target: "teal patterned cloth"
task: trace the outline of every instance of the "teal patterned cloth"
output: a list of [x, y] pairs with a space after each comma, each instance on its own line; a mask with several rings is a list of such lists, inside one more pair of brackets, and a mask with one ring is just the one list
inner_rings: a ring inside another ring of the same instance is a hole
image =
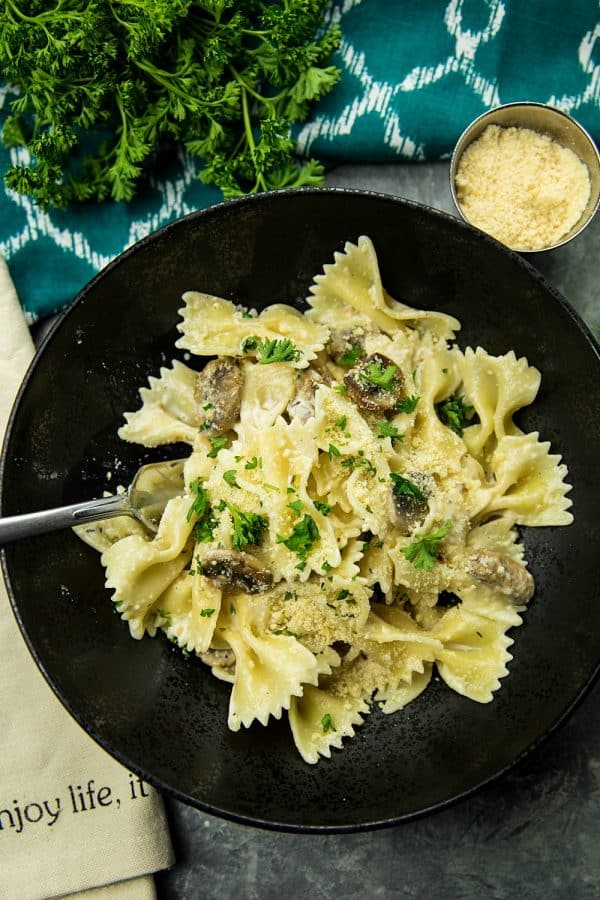
[[[341, 82], [314, 110], [312, 119], [296, 133], [299, 151], [333, 163], [341, 161], [419, 161], [446, 158], [463, 128], [476, 116], [499, 103], [528, 99], [550, 103], [570, 113], [600, 141], [600, 12], [597, 0], [449, 0], [345, 0], [331, 5], [326, 18], [341, 25], [344, 40], [334, 60], [342, 70]], [[27, 198], [0, 187], [0, 251], [6, 259], [26, 312], [31, 320], [63, 308], [98, 270], [128, 245], [177, 217], [220, 200], [219, 192], [197, 182], [192, 161], [182, 152], [152, 179], [136, 201], [129, 204], [106, 203], [44, 213]], [[9, 86], [0, 87], [0, 119], [4, 114], [13, 95]], [[0, 148], [0, 171], [19, 155]]]

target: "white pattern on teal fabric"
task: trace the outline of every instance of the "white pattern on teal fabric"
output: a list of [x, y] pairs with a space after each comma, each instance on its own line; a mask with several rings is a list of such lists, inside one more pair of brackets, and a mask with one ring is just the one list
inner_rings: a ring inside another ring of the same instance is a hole
[[597, 41], [600, 46], [600, 23], [597, 23], [593, 30], [586, 32], [579, 46], [578, 60], [582, 70], [585, 74], [590, 76], [587, 86], [582, 94], [571, 95], [553, 96], [549, 98], [548, 102], [571, 114], [576, 112], [583, 104], [590, 103], [600, 106], [600, 63], [594, 64], [593, 55]]

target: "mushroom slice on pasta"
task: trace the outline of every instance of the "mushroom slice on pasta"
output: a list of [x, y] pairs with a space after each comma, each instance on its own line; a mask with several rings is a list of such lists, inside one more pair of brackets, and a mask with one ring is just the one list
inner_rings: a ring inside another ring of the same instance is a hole
[[197, 373], [179, 361], [174, 361], [171, 368], [161, 367], [159, 377], [150, 376], [149, 387], [142, 387], [139, 392], [143, 404], [138, 411], [125, 413], [126, 424], [118, 430], [119, 437], [126, 441], [152, 447], [180, 441], [193, 445], [197, 436], [199, 421], [194, 393]]
[[[248, 316], [244, 310], [227, 300], [208, 294], [191, 291], [183, 294], [184, 306], [180, 311], [182, 322], [177, 326], [182, 335], [176, 342], [176, 346], [201, 356], [221, 355], [233, 357], [240, 357], [257, 352], [257, 342], [291, 340], [297, 352], [289, 363], [296, 368], [305, 368], [323, 348], [329, 336], [329, 331], [325, 326], [310, 321], [293, 307], [283, 304], [273, 304], [256, 316]], [[256, 339], [253, 346], [248, 340]]]
[[507, 663], [513, 658], [507, 649], [514, 641], [506, 635], [508, 625], [470, 612], [459, 606], [448, 610], [432, 633], [444, 646], [436, 655], [436, 662], [440, 676], [453, 690], [477, 702], [486, 703], [493, 699], [493, 694], [500, 686], [500, 679], [508, 674]]
[[402, 325], [426, 327], [438, 337], [450, 339], [461, 325], [454, 317], [435, 311], [417, 310], [395, 300], [383, 289], [376, 252], [372, 242], [367, 236], [360, 236], [357, 244], [346, 242], [343, 253], [335, 252], [333, 264], [326, 264], [323, 268], [323, 274], [315, 276], [308, 301], [313, 310], [307, 314], [310, 319], [323, 322], [333, 328], [356, 324], [370, 327], [374, 325], [386, 334], [394, 335]]
[[295, 744], [302, 758], [309, 764], [316, 764], [321, 756], [330, 758], [332, 748], [341, 749], [344, 738], [354, 737], [356, 727], [363, 723], [363, 716], [369, 712], [369, 706], [362, 697], [345, 699], [324, 688], [306, 685], [302, 696], [292, 698], [289, 713], [289, 721]]

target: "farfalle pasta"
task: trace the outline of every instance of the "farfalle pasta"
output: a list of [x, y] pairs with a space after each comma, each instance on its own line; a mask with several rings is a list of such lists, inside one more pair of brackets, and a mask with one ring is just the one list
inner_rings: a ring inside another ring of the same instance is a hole
[[140, 390], [141, 408], [126, 414], [120, 438], [150, 447], [184, 441], [191, 449], [184, 467], [185, 493], [168, 503], [156, 535], [125, 518], [77, 529], [80, 536], [99, 551], [115, 604], [135, 639], [161, 631], [187, 654], [194, 654], [215, 676], [231, 684], [228, 723], [232, 731], [287, 714], [296, 748], [307, 763], [314, 763], [353, 736], [375, 704], [386, 714], [398, 713], [425, 690], [435, 670], [453, 691], [487, 704], [509, 671], [513, 634], [535, 589], [516, 526], [568, 525], [572, 521], [566, 467], [538, 433], [522, 433], [513, 414], [536, 399], [541, 374], [512, 351], [493, 357], [480, 347], [461, 350], [453, 341], [460, 322], [445, 313], [413, 309], [390, 297], [382, 285], [375, 249], [366, 236], [337, 254], [311, 285], [305, 314], [279, 303], [258, 313], [205, 293], [185, 293], [177, 344], [187, 358], [162, 369]]

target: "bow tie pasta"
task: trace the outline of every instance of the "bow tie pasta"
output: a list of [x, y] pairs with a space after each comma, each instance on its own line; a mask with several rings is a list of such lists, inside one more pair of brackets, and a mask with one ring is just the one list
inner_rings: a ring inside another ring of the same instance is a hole
[[[135, 638], [160, 632], [232, 685], [228, 722], [233, 731], [287, 713], [295, 745], [306, 762], [315, 763], [351, 737], [375, 704], [391, 715], [423, 692], [435, 670], [450, 688], [478, 702], [488, 703], [508, 670], [514, 629], [535, 589], [516, 526], [568, 525], [572, 520], [566, 467], [537, 433], [523, 433], [513, 419], [516, 410], [535, 401], [541, 375], [511, 351], [495, 358], [481, 348], [461, 350], [451, 341], [461, 324], [449, 315], [410, 308], [390, 297], [383, 288], [374, 247], [366, 236], [355, 244], [348, 243], [311, 285], [306, 314], [278, 303], [257, 314], [211, 294], [185, 293], [178, 343], [190, 364], [174, 361], [140, 390], [141, 408], [126, 415], [120, 438], [151, 447], [182, 441], [189, 445], [184, 495], [169, 502], [155, 536], [127, 517], [77, 529], [81, 537], [99, 550], [117, 609]], [[193, 357], [213, 357], [195, 367]]]

